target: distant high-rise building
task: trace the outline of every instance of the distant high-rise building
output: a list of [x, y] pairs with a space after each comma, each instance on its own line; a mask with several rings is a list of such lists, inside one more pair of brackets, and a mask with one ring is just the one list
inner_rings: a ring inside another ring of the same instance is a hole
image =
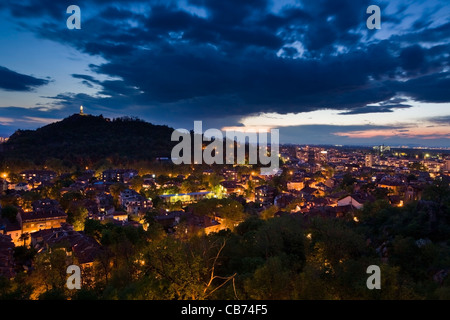
[[328, 151], [324, 150], [319, 151], [321, 152], [316, 152], [315, 157], [317, 162], [327, 162], [328, 160]]
[[296, 155], [297, 159], [302, 160], [300, 161], [306, 162], [307, 160], [307, 152], [302, 149], [300, 149], [300, 148], [296, 150]]
[[308, 153], [308, 162], [310, 165], [314, 165], [316, 161], [315, 155], [315, 151], [313, 150], [309, 150]]
[[365, 157], [365, 166], [368, 167], [373, 167], [373, 155], [371, 154], [367, 154]]
[[377, 151], [379, 154], [383, 154], [390, 151], [390, 146], [387, 146], [381, 145], [379, 146], [374, 146], [373, 149]]
[[449, 172], [450, 172], [450, 159], [446, 159], [444, 165], [444, 171]]

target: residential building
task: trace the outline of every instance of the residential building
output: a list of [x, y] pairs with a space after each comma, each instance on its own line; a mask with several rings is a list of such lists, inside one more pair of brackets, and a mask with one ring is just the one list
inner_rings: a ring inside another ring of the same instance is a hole
[[123, 206], [128, 214], [143, 214], [153, 206], [151, 199], [147, 199], [135, 191], [130, 189], [127, 189], [120, 193], [119, 199], [121, 206]]
[[405, 188], [405, 183], [399, 179], [393, 178], [391, 178], [383, 177], [377, 184], [378, 187], [387, 189], [389, 191], [389, 195], [397, 195], [402, 192]]
[[168, 212], [166, 211], [158, 215], [154, 218], [156, 222], [160, 223], [164, 228], [169, 229], [173, 228], [174, 227], [178, 224], [179, 224], [182, 217], [186, 215], [187, 214], [183, 211], [178, 210], [180, 211], [172, 211]]
[[[0, 234], [3, 234], [10, 237], [15, 246], [20, 246], [24, 244], [22, 237], [22, 228], [20, 224], [20, 218], [18, 217], [17, 216], [16, 221], [10, 221], [7, 219], [0, 219]], [[21, 215], [19, 211], [18, 216]]]
[[14, 261], [14, 245], [10, 237], [7, 236], [0, 233], [0, 275], [8, 279], [12, 279], [15, 275], [14, 266], [15, 266]]
[[321, 195], [322, 192], [319, 189], [311, 187], [308, 185], [299, 191], [299, 195], [304, 198], [308, 200], [310, 200]]
[[175, 203], [179, 201], [183, 204], [188, 204], [199, 201], [203, 199], [213, 198], [215, 197], [215, 193], [211, 191], [205, 191], [203, 192], [196, 192], [188, 193], [174, 194], [160, 195], [159, 197], [166, 203]]
[[155, 176], [154, 174], [152, 178], [147, 177], [143, 179], [143, 183], [142, 187], [145, 189], [150, 189], [148, 188], [156, 187]]
[[200, 216], [193, 214], [189, 213], [184, 216], [185, 220], [183, 224], [179, 224], [174, 228], [178, 229], [177, 233], [181, 236], [186, 235], [191, 235], [201, 233], [209, 234], [214, 233], [227, 228], [218, 221], [217, 220], [207, 216]]
[[292, 202], [295, 198], [296, 197], [289, 193], [284, 193], [277, 195], [274, 199], [274, 205], [278, 207], [279, 208], [284, 208]]
[[405, 192], [404, 203], [409, 203], [409, 202], [421, 200], [422, 194], [424, 188], [422, 186], [418, 185], [408, 185]]
[[426, 167], [428, 172], [432, 173], [436, 173], [440, 172], [442, 167], [446, 165], [437, 161], [429, 160], [425, 160], [422, 162], [425, 167]]
[[290, 190], [295, 190], [299, 191], [305, 187], [305, 184], [304, 179], [299, 178], [295, 178], [290, 181], [287, 182], [287, 189]]
[[74, 231], [70, 225], [64, 224], [58, 228], [38, 231], [31, 234], [31, 245], [38, 250], [49, 250], [56, 245], [60, 246], [62, 245], [66, 254], [67, 264], [76, 264], [80, 266], [82, 270], [92, 267], [95, 259], [101, 251], [100, 245], [92, 238], [80, 232]]
[[263, 186], [256, 187], [255, 190], [255, 202], [259, 204], [263, 207], [273, 205], [274, 199], [276, 195], [276, 189], [273, 187], [266, 185], [261, 185]]
[[232, 194], [238, 195], [242, 195], [244, 193], [244, 189], [246, 189], [240, 184], [235, 181], [224, 181], [220, 182], [220, 184], [222, 187], [224, 192], [229, 195]]
[[33, 188], [27, 183], [25, 182], [20, 182], [15, 185], [14, 190], [19, 191], [27, 191]]
[[119, 211], [114, 211], [113, 213], [106, 215], [106, 218], [110, 218], [114, 220], [124, 222], [128, 221], [128, 214], [127, 212]]
[[138, 171], [137, 170], [129, 169], [110, 169], [102, 172], [102, 180], [106, 182], [109, 181], [120, 182], [125, 183], [129, 182], [130, 179], [138, 175]]
[[450, 159], [445, 159], [444, 161], [443, 170], [446, 172], [450, 172]]
[[0, 194], [1, 194], [8, 189], [8, 183], [6, 179], [4, 179], [0, 178]]
[[338, 200], [337, 206], [339, 207], [346, 206], [351, 206], [357, 209], [361, 209], [364, 205], [366, 203], [375, 201], [374, 197], [368, 194], [358, 193], [353, 193], [355, 194], [345, 196]]
[[23, 179], [27, 181], [31, 181], [40, 183], [45, 182], [50, 182], [57, 177], [57, 176], [56, 172], [49, 170], [25, 170], [20, 173], [20, 175]]
[[361, 209], [364, 205], [364, 202], [359, 199], [355, 199], [355, 197], [353, 196], [349, 195], [343, 198], [338, 201], [338, 207], [347, 206], [352, 206], [357, 209]]
[[238, 174], [236, 170], [234, 169], [223, 169], [222, 172], [222, 176], [227, 180], [236, 180], [238, 178]]
[[59, 204], [56, 200], [44, 199], [46, 200], [39, 200], [33, 203], [33, 212], [22, 212], [19, 216], [19, 222], [22, 227], [22, 234], [30, 233], [45, 229], [57, 228], [61, 226], [61, 224], [66, 223], [67, 218], [67, 214], [63, 211]]
[[113, 200], [113, 196], [104, 192], [100, 192], [100, 193], [96, 195], [96, 201], [98, 209], [98, 210], [101, 214], [108, 214], [114, 212]]

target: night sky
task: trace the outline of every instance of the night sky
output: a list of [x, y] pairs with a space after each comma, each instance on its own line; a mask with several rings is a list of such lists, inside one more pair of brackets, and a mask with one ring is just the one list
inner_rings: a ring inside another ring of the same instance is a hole
[[[384, 144], [391, 145], [450, 146], [450, 4], [448, 0], [421, 1], [289, 0], [239, 0], [129, 1], [91, 0], [79, 1], [35, 0], [2, 0], [0, 4], [0, 136], [8, 136], [18, 129], [33, 129], [77, 113], [82, 104], [86, 113], [113, 118], [123, 116], [137, 117], [156, 124], [166, 124], [174, 128], [193, 129], [193, 120], [202, 120], [204, 129], [280, 129], [281, 143], [364, 145]], [[71, 3], [81, 7], [81, 29], [68, 30], [66, 9]], [[368, 5], [378, 5], [381, 9], [381, 29], [367, 29]]]

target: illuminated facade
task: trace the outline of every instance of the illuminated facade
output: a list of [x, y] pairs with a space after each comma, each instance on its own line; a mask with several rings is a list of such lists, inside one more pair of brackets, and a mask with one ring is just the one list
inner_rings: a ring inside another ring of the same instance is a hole
[[179, 201], [184, 204], [187, 204], [202, 200], [203, 199], [208, 199], [213, 198], [215, 197], [215, 193], [210, 191], [206, 191], [204, 192], [197, 192], [189, 193], [175, 194], [161, 195], [158, 197], [162, 198], [165, 203], [175, 203]]

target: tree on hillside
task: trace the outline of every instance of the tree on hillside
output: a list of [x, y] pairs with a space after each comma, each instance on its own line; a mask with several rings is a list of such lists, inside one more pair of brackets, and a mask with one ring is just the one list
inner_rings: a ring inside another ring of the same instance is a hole
[[68, 217], [68, 222], [73, 225], [75, 231], [83, 231], [85, 226], [86, 219], [88, 218], [88, 213], [89, 213], [87, 209], [79, 203], [75, 202], [72, 202], [67, 211]]
[[1, 217], [5, 219], [6, 219], [12, 223], [17, 221], [18, 208], [12, 205], [7, 205], [1, 209]]

